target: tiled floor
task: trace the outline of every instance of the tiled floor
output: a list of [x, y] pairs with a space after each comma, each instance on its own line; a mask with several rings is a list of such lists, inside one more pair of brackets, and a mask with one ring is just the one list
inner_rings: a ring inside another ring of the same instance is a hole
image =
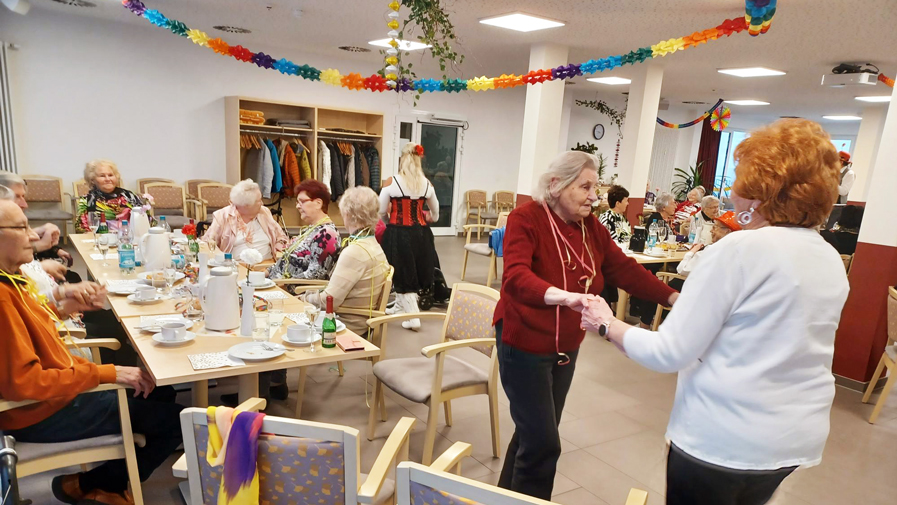
[[[666, 453], [663, 434], [674, 398], [676, 376], [653, 373], [629, 361], [611, 345], [594, 336], [586, 336], [560, 428], [564, 451], [559, 461], [553, 501], [568, 505], [622, 505], [631, 486], [648, 490], [650, 504], [663, 504]], [[876, 426], [865, 422], [873, 407], [860, 403], [861, 394], [838, 387], [831, 418], [832, 428], [821, 466], [796, 472], [787, 479], [772, 502], [776, 505], [811, 505], [861, 503], [867, 505], [896, 503], [893, 484], [897, 468], [897, 399], [884, 408]], [[339, 378], [335, 368], [318, 367], [310, 371], [302, 417], [306, 419], [348, 425], [361, 430], [362, 471], [370, 467], [390, 430], [401, 416], [418, 417], [412, 438], [411, 459], [420, 461], [427, 408], [387, 392], [388, 421], [377, 426], [377, 438], [369, 443], [364, 436], [367, 420], [366, 394], [370, 395], [370, 364], [350, 361], [344, 378]], [[436, 455], [459, 439], [473, 444], [473, 458], [463, 463], [463, 475], [486, 482], [496, 483], [502, 460], [491, 457], [488, 409], [485, 397], [453, 401], [454, 426], [439, 425], [436, 446]], [[440, 325], [425, 322], [421, 332], [413, 333], [397, 327], [391, 330], [386, 353], [388, 357], [418, 356], [421, 347], [437, 341]], [[143, 486], [147, 505], [181, 503], [167, 463]], [[463, 240], [453, 238], [437, 238], [441, 263], [449, 284], [459, 281]], [[36, 504], [54, 503], [48, 492], [48, 476], [29, 479], [22, 488], [26, 497], [34, 499]], [[467, 282], [485, 282], [488, 261], [483, 257], [470, 257]], [[501, 402], [501, 443], [503, 452], [514, 430], [503, 393]], [[295, 394], [286, 402], [272, 402], [267, 414], [292, 416]], [[221, 394], [236, 391], [235, 381], [224, 381], [210, 392], [212, 402]], [[457, 354], [485, 367], [489, 361], [475, 352]], [[289, 373], [290, 386], [295, 388], [298, 374]], [[189, 395], [181, 394], [181, 402], [189, 402]]]

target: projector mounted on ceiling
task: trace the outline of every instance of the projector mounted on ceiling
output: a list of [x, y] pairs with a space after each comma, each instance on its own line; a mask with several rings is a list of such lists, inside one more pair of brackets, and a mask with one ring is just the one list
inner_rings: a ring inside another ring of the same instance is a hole
[[832, 69], [831, 74], [823, 75], [821, 85], [831, 87], [839, 87], [869, 85], [876, 86], [879, 71], [878, 67], [870, 63], [862, 64], [856, 64], [842, 63]]

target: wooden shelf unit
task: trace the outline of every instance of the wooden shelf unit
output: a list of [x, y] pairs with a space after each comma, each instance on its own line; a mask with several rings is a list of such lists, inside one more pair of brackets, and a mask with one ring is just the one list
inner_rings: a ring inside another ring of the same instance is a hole
[[[382, 112], [343, 109], [239, 96], [227, 96], [225, 100], [226, 174], [226, 183], [235, 184], [244, 178], [241, 168], [241, 151], [239, 141], [241, 130], [269, 131], [273, 136], [279, 133], [298, 134], [309, 148], [309, 162], [314, 177], [320, 180], [322, 172], [317, 165], [318, 142], [332, 137], [355, 138], [362, 140], [374, 140], [373, 145], [379, 150], [382, 163], [383, 151], [383, 134], [384, 116]], [[263, 112], [265, 119], [299, 119], [308, 121], [311, 128], [299, 128], [268, 125], [240, 124], [240, 109], [259, 111]], [[302, 225], [295, 207], [295, 198], [284, 198], [282, 202], [283, 215], [287, 226], [297, 226]], [[332, 203], [328, 211], [336, 224], [341, 225], [342, 220], [336, 203]], [[328, 130], [333, 128], [366, 132], [362, 134]]]

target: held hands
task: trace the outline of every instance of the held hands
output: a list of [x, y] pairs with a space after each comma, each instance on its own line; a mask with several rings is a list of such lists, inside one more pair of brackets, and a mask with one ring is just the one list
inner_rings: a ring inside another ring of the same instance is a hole
[[155, 386], [154, 380], [148, 373], [137, 367], [115, 366], [116, 374], [116, 384], [135, 389], [134, 397], [138, 397], [142, 392], [144, 399], [151, 393]]
[[587, 331], [598, 332], [599, 327], [606, 322], [615, 320], [615, 315], [613, 311], [603, 298], [599, 297], [595, 297], [595, 299], [587, 301], [584, 309], [582, 312], [582, 318], [581, 327]]
[[66, 315], [78, 312], [97, 310], [103, 308], [104, 304], [104, 300], [107, 292], [104, 286], [91, 282], [83, 282], [74, 284], [65, 284], [58, 286], [55, 294], [60, 308]]

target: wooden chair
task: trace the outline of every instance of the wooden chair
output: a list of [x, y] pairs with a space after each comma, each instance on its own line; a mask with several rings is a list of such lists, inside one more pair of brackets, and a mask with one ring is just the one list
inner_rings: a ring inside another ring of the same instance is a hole
[[466, 271], [469, 253], [490, 257], [490, 262], [486, 285], [490, 287], [497, 276], [497, 256], [494, 250], [491, 248], [489, 243], [471, 243], [472, 234], [474, 229], [478, 231], [483, 230], [489, 231], [501, 228], [505, 226], [508, 218], [509, 212], [500, 212], [495, 226], [485, 224], [467, 225], [463, 227], [466, 233], [466, 242], [464, 246], [464, 253], [461, 276], [461, 281], [465, 280]]
[[[132, 434], [127, 394], [123, 387], [115, 384], [102, 384], [97, 387], [87, 390], [83, 394], [91, 394], [106, 391], [115, 391], [117, 396], [122, 433], [118, 435], [109, 435], [62, 443], [38, 443], [16, 442], [16, 451], [18, 456], [17, 474], [20, 478], [44, 472], [80, 465], [84, 468], [88, 464], [105, 461], [124, 459], [127, 467], [130, 487], [136, 505], [143, 505], [142, 491], [136, 459], [135, 444], [142, 446], [145, 442], [143, 436]], [[104, 348], [115, 350], [120, 349], [120, 343], [114, 339], [92, 339], [84, 340], [75, 338], [68, 348], [72, 349], [74, 345], [92, 357], [95, 363], [100, 363], [98, 348]], [[32, 400], [11, 401], [0, 399], [0, 413], [40, 402]], [[83, 330], [70, 333], [83, 335]]]
[[850, 255], [842, 254], [840, 255], [846, 271], [849, 275], [851, 264], [852, 266], [853, 255]]
[[70, 209], [73, 215], [72, 220], [73, 230], [77, 230], [78, 212], [78, 201], [81, 197], [85, 197], [90, 190], [90, 185], [84, 179], [80, 179], [72, 183], [72, 194], [64, 193], [69, 197], [70, 205]]
[[888, 370], [888, 379], [885, 384], [870, 416], [869, 423], [874, 424], [894, 385], [897, 374], [897, 289], [889, 287], [888, 306], [888, 337], [887, 344], [872, 378], [867, 387], [862, 399], [862, 403], [868, 403], [873, 392], [885, 368]]
[[62, 178], [40, 175], [23, 175], [22, 178], [25, 182], [27, 187], [25, 199], [30, 206], [24, 211], [29, 220], [33, 222], [48, 222], [57, 224], [63, 237], [67, 242], [67, 223], [73, 222], [75, 212], [69, 212], [64, 209], [65, 194], [63, 188]]
[[[435, 464], [429, 467], [411, 462], [402, 462], [397, 466], [396, 481], [396, 493], [398, 505], [444, 504], [487, 505], [554, 505], [554, 503], [466, 478], [435, 468]], [[648, 496], [647, 492], [632, 487], [625, 505], [646, 505]]]
[[[341, 307], [337, 310], [336, 315], [355, 315], [370, 318], [386, 316], [385, 312], [392, 286], [392, 282], [395, 269], [391, 265], [388, 270], [379, 294], [375, 297], [373, 310], [366, 307], [361, 308], [353, 307]], [[300, 418], [304, 396], [304, 392], [307, 376], [307, 367], [299, 367], [300, 375], [297, 395], [296, 412], [296, 419]], [[309, 281], [315, 284], [295, 284], [301, 287], [295, 290], [297, 294], [309, 290], [326, 288], [328, 281]], [[372, 328], [369, 340], [375, 345], [380, 347], [382, 327]], [[338, 362], [338, 371], [340, 377], [344, 376], [344, 366], [342, 362]], [[292, 279], [274, 280], [276, 281], [295, 281]], [[377, 362], [379, 358], [371, 358], [373, 363]]]
[[151, 182], [144, 184], [142, 193], [149, 194], [154, 199], [153, 208], [153, 213], [156, 218], [165, 216], [168, 223], [172, 230], [179, 229], [189, 223], [187, 208], [189, 202], [186, 196], [183, 186], [165, 182]]
[[[259, 438], [257, 466], [260, 475], [259, 498], [261, 503], [320, 503], [354, 505], [358, 503], [374, 505], [394, 503], [395, 481], [387, 478], [389, 471], [395, 468], [398, 462], [408, 458], [409, 439], [415, 419], [404, 416], [391, 433], [368, 474], [360, 473], [359, 431], [351, 427], [270, 416], [265, 416]], [[174, 476], [189, 479], [180, 486], [187, 505], [216, 505], [222, 469], [211, 467], [205, 457], [208, 440], [208, 419], [206, 409], [188, 408], [181, 412], [181, 423], [184, 440], [185, 455], [173, 466]], [[253, 398], [237, 407], [246, 410], [257, 410], [265, 407], [265, 400]]]
[[[666, 307], [661, 304], [658, 304], [652, 324], [651, 329], [653, 331], [657, 331], [662, 319], [662, 312], [671, 310], [671, 307]], [[686, 277], [676, 273], [666, 272], [659, 272], [655, 275], [668, 286], [670, 281], [674, 279], [685, 281]]]
[[[422, 462], [427, 464], [431, 463], [440, 404], [444, 404], [446, 424], [451, 426], [452, 421], [450, 400], [473, 395], [486, 394], [489, 399], [493, 456], [500, 457], [497, 353], [493, 352], [495, 338], [492, 316], [500, 295], [498, 291], [488, 287], [466, 283], [453, 285], [452, 295], [446, 313], [423, 312], [379, 317], [367, 320], [372, 328], [383, 327], [380, 339], [381, 356], [386, 356], [387, 324], [414, 318], [444, 320], [441, 343], [424, 347], [421, 351], [422, 357], [380, 360], [373, 367], [375, 399], [372, 403], [369, 416], [368, 439], [373, 441], [378, 408], [381, 413], [381, 420], [386, 421], [386, 412], [383, 408], [383, 385], [409, 400], [429, 406]], [[455, 357], [447, 356], [447, 352], [458, 348], [473, 348], [491, 358], [489, 368], [485, 371]]]
[[[153, 183], [162, 183], [174, 185], [175, 181], [174, 180], [158, 178], [145, 178], [141, 179], [137, 179], [136, 183], [139, 197], [146, 193], [146, 185]], [[121, 181], [118, 186], [123, 187]]]
[[196, 189], [196, 201], [198, 205], [194, 206], [194, 217], [199, 221], [206, 221], [211, 219], [210, 215], [220, 209], [230, 205], [230, 192], [233, 186], [232, 185], [215, 182], [197, 184]]
[[493, 210], [498, 213], [512, 211], [516, 206], [516, 195], [514, 192], [501, 190], [493, 193]]
[[[212, 184], [219, 184], [219, 181], [214, 180], [202, 179], [194, 179], [190, 180], [186, 180], [184, 183], [185, 188], [187, 197], [192, 199], [199, 200], [199, 195], [198, 188], [199, 184], [207, 183]], [[194, 219], [199, 219], [199, 216], [193, 215]]]
[[[465, 224], [469, 224], [471, 217], [477, 218], [477, 224], [483, 224], [484, 219], [497, 219], [497, 214], [493, 216], [490, 211], [487, 199], [487, 192], [480, 190], [468, 190], [465, 194], [466, 211], [467, 211]], [[480, 232], [478, 229], [477, 237], [478, 241], [481, 237]]]

